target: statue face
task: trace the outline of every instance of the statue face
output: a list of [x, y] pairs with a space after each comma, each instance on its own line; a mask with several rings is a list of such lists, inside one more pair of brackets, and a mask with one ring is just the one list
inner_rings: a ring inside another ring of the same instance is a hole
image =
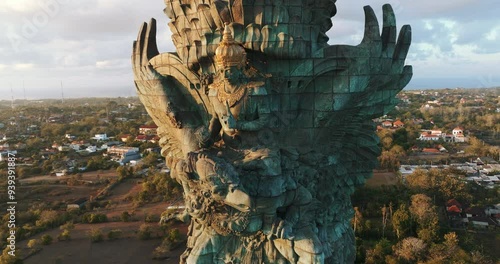
[[233, 85], [234, 85], [238, 83], [241, 75], [241, 70], [236, 66], [227, 66], [222, 69], [223, 79], [228, 82]]

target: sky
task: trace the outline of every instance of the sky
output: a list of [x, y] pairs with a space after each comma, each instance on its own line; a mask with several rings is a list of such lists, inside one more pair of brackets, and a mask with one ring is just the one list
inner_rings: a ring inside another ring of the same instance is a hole
[[[158, 22], [158, 46], [161, 52], [174, 51], [167, 24], [169, 20], [163, 13], [164, 4], [163, 0], [1, 0], [0, 6], [0, 99], [23, 99], [60, 98], [64, 92], [64, 98], [91, 97], [135, 96], [130, 58], [132, 44], [142, 22], [154, 17]], [[343, 44], [356, 45], [360, 42], [364, 28], [363, 6], [370, 5], [375, 10], [380, 22], [382, 17], [382, 5], [388, 3], [393, 6], [399, 28], [406, 23], [412, 26], [413, 39], [406, 63], [413, 66], [414, 77], [406, 89], [449, 88], [461, 87], [476, 88], [500, 86], [500, 20], [498, 16], [499, 0], [421, 0], [417, 1], [403, 0], [337, 0], [337, 14], [333, 19], [333, 27], [328, 33], [331, 44]]]

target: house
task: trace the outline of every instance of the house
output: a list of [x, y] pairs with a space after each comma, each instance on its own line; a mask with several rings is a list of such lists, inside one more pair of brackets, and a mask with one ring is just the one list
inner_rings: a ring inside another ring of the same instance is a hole
[[139, 160], [143, 157], [137, 152], [133, 153], [128, 153], [124, 154], [120, 160], [118, 161], [121, 166], [122, 164], [122, 166], [128, 163], [130, 163], [133, 167], [133, 165], [137, 164], [137, 160]]
[[386, 120], [387, 121], [382, 122], [382, 127], [387, 128], [391, 128], [393, 125], [394, 124], [390, 121]]
[[462, 143], [467, 141], [466, 137], [465, 137], [463, 132], [463, 128], [459, 127], [457, 127], [453, 129], [452, 133], [454, 137], [454, 142]]
[[68, 146], [59, 146], [57, 149], [61, 152], [66, 152], [70, 150], [71, 148]]
[[155, 135], [157, 134], [157, 130], [158, 126], [154, 125], [143, 125], [139, 127], [139, 133], [145, 135]]
[[0, 150], [8, 150], [10, 147], [9, 143], [6, 142], [6, 143], [1, 144], [0, 146]]
[[9, 152], [12, 156], [12, 154], [16, 155], [17, 154], [17, 150], [13, 150], [15, 151], [8, 151], [10, 152], [5, 151], [0, 153], [0, 161], [8, 161], [9, 156]]
[[400, 120], [396, 120], [393, 124], [393, 127], [396, 128], [400, 128], [404, 127], [404, 123]]
[[430, 134], [438, 136], [442, 136], [443, 132], [440, 130], [430, 130], [430, 132], [429, 130]]
[[481, 216], [479, 217], [483, 217], [486, 216], [484, 208], [478, 207], [479, 206], [476, 206], [468, 208], [465, 211], [467, 218], [476, 217]]
[[492, 217], [493, 217], [500, 214], [500, 204], [496, 204], [498, 205], [490, 205], [486, 207], [485, 212], [487, 216]]
[[444, 141], [449, 143], [454, 142], [455, 137], [454, 136], [453, 134], [448, 134], [444, 133], [442, 136], [442, 138]]
[[139, 148], [135, 147], [122, 147], [112, 146], [114, 147], [109, 147], [107, 150], [108, 155], [114, 155], [121, 156], [128, 153], [137, 153], [139, 152]]
[[147, 135], [138, 135], [137, 137], [136, 135], [135, 141], [145, 142], [149, 140], [150, 137]]
[[94, 139], [98, 141], [104, 141], [109, 139], [106, 133], [102, 134], [95, 134], [95, 136], [91, 139]]
[[438, 148], [440, 152], [448, 152], [448, 151], [444, 146], [440, 145], [438, 145], [437, 148], [437, 150]]
[[97, 147], [92, 145], [90, 147], [89, 145], [86, 149], [86, 151], [90, 152], [88, 153], [93, 153], [97, 151]]
[[446, 208], [448, 212], [456, 212], [461, 213], [462, 211], [462, 207], [461, 203], [460, 203], [455, 199], [451, 199], [446, 202]]
[[131, 136], [130, 134], [127, 134], [120, 136], [120, 140], [123, 142], [127, 142], [128, 140]]
[[439, 154], [441, 153], [438, 149], [434, 148], [423, 148], [422, 151], [422, 153], [427, 154]]
[[72, 149], [76, 151], [79, 151], [81, 149], [84, 144], [84, 142], [82, 141], [74, 141], [68, 146]]
[[498, 225], [495, 220], [492, 219], [492, 218], [480, 216], [475, 216], [477, 217], [470, 217], [469, 219], [469, 223], [473, 224], [471, 225], [477, 228], [485, 228], [498, 226]]
[[436, 141], [440, 139], [440, 136], [438, 135], [433, 134], [429, 132], [422, 132], [418, 140], [427, 141]]
[[66, 175], [67, 173], [67, 171], [66, 170], [62, 170], [62, 171], [55, 172], [56, 177], [61, 177]]

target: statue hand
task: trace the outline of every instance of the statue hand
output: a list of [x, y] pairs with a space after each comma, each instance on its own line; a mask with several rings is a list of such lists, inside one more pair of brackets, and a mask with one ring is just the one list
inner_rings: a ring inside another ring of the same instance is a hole
[[240, 129], [239, 124], [235, 117], [233, 115], [230, 109], [228, 102], [226, 102], [227, 114], [227, 115], [222, 117], [222, 119], [224, 123], [225, 126], [230, 129]]
[[132, 59], [134, 78], [139, 94], [143, 93], [143, 91], [150, 91], [154, 87], [161, 85], [162, 76], [157, 72], [153, 68], [149, 61], [152, 58], [160, 54], [159, 53], [156, 42], [156, 20], [151, 19], [150, 23], [144, 23], [141, 27], [136, 41], [134, 41]]
[[269, 236], [274, 236], [277, 237], [275, 238], [292, 240], [294, 238], [292, 235], [292, 227], [290, 223], [288, 221], [280, 219], [280, 220], [275, 221], [272, 226]]
[[[140, 29], [137, 39], [133, 44], [132, 62], [133, 66], [134, 80], [139, 97], [143, 104], [146, 105], [156, 124], [162, 123], [167, 119], [171, 122], [174, 127], [178, 128], [182, 126], [175, 109], [176, 102], [174, 97], [169, 98], [164, 88], [169, 87], [165, 82], [166, 79], [154, 69], [150, 62], [151, 59], [159, 54], [156, 42], [156, 19], [151, 19], [150, 23], [143, 23]], [[152, 114], [150, 111], [157, 108], [157, 113]]]
[[408, 25], [404, 25], [398, 35], [395, 14], [390, 4], [383, 5], [383, 23], [382, 34], [380, 34], [378, 21], [372, 8], [368, 6], [364, 6], [365, 16], [365, 30], [363, 39], [359, 46], [369, 51], [370, 61], [369, 65], [378, 65], [370, 70], [372, 75], [379, 74], [385, 74], [387, 81], [392, 80], [401, 90], [410, 81], [412, 74], [412, 66], [404, 66], [411, 42], [411, 27]]

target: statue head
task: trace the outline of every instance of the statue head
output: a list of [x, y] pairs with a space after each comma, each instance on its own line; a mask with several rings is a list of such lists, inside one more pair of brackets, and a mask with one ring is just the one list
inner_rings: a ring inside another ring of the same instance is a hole
[[228, 24], [226, 24], [225, 27], [222, 40], [217, 48], [215, 52], [215, 60], [218, 72], [225, 80], [232, 84], [236, 84], [241, 75], [246, 63], [246, 53], [244, 48], [238, 43], [234, 39], [231, 31]]

